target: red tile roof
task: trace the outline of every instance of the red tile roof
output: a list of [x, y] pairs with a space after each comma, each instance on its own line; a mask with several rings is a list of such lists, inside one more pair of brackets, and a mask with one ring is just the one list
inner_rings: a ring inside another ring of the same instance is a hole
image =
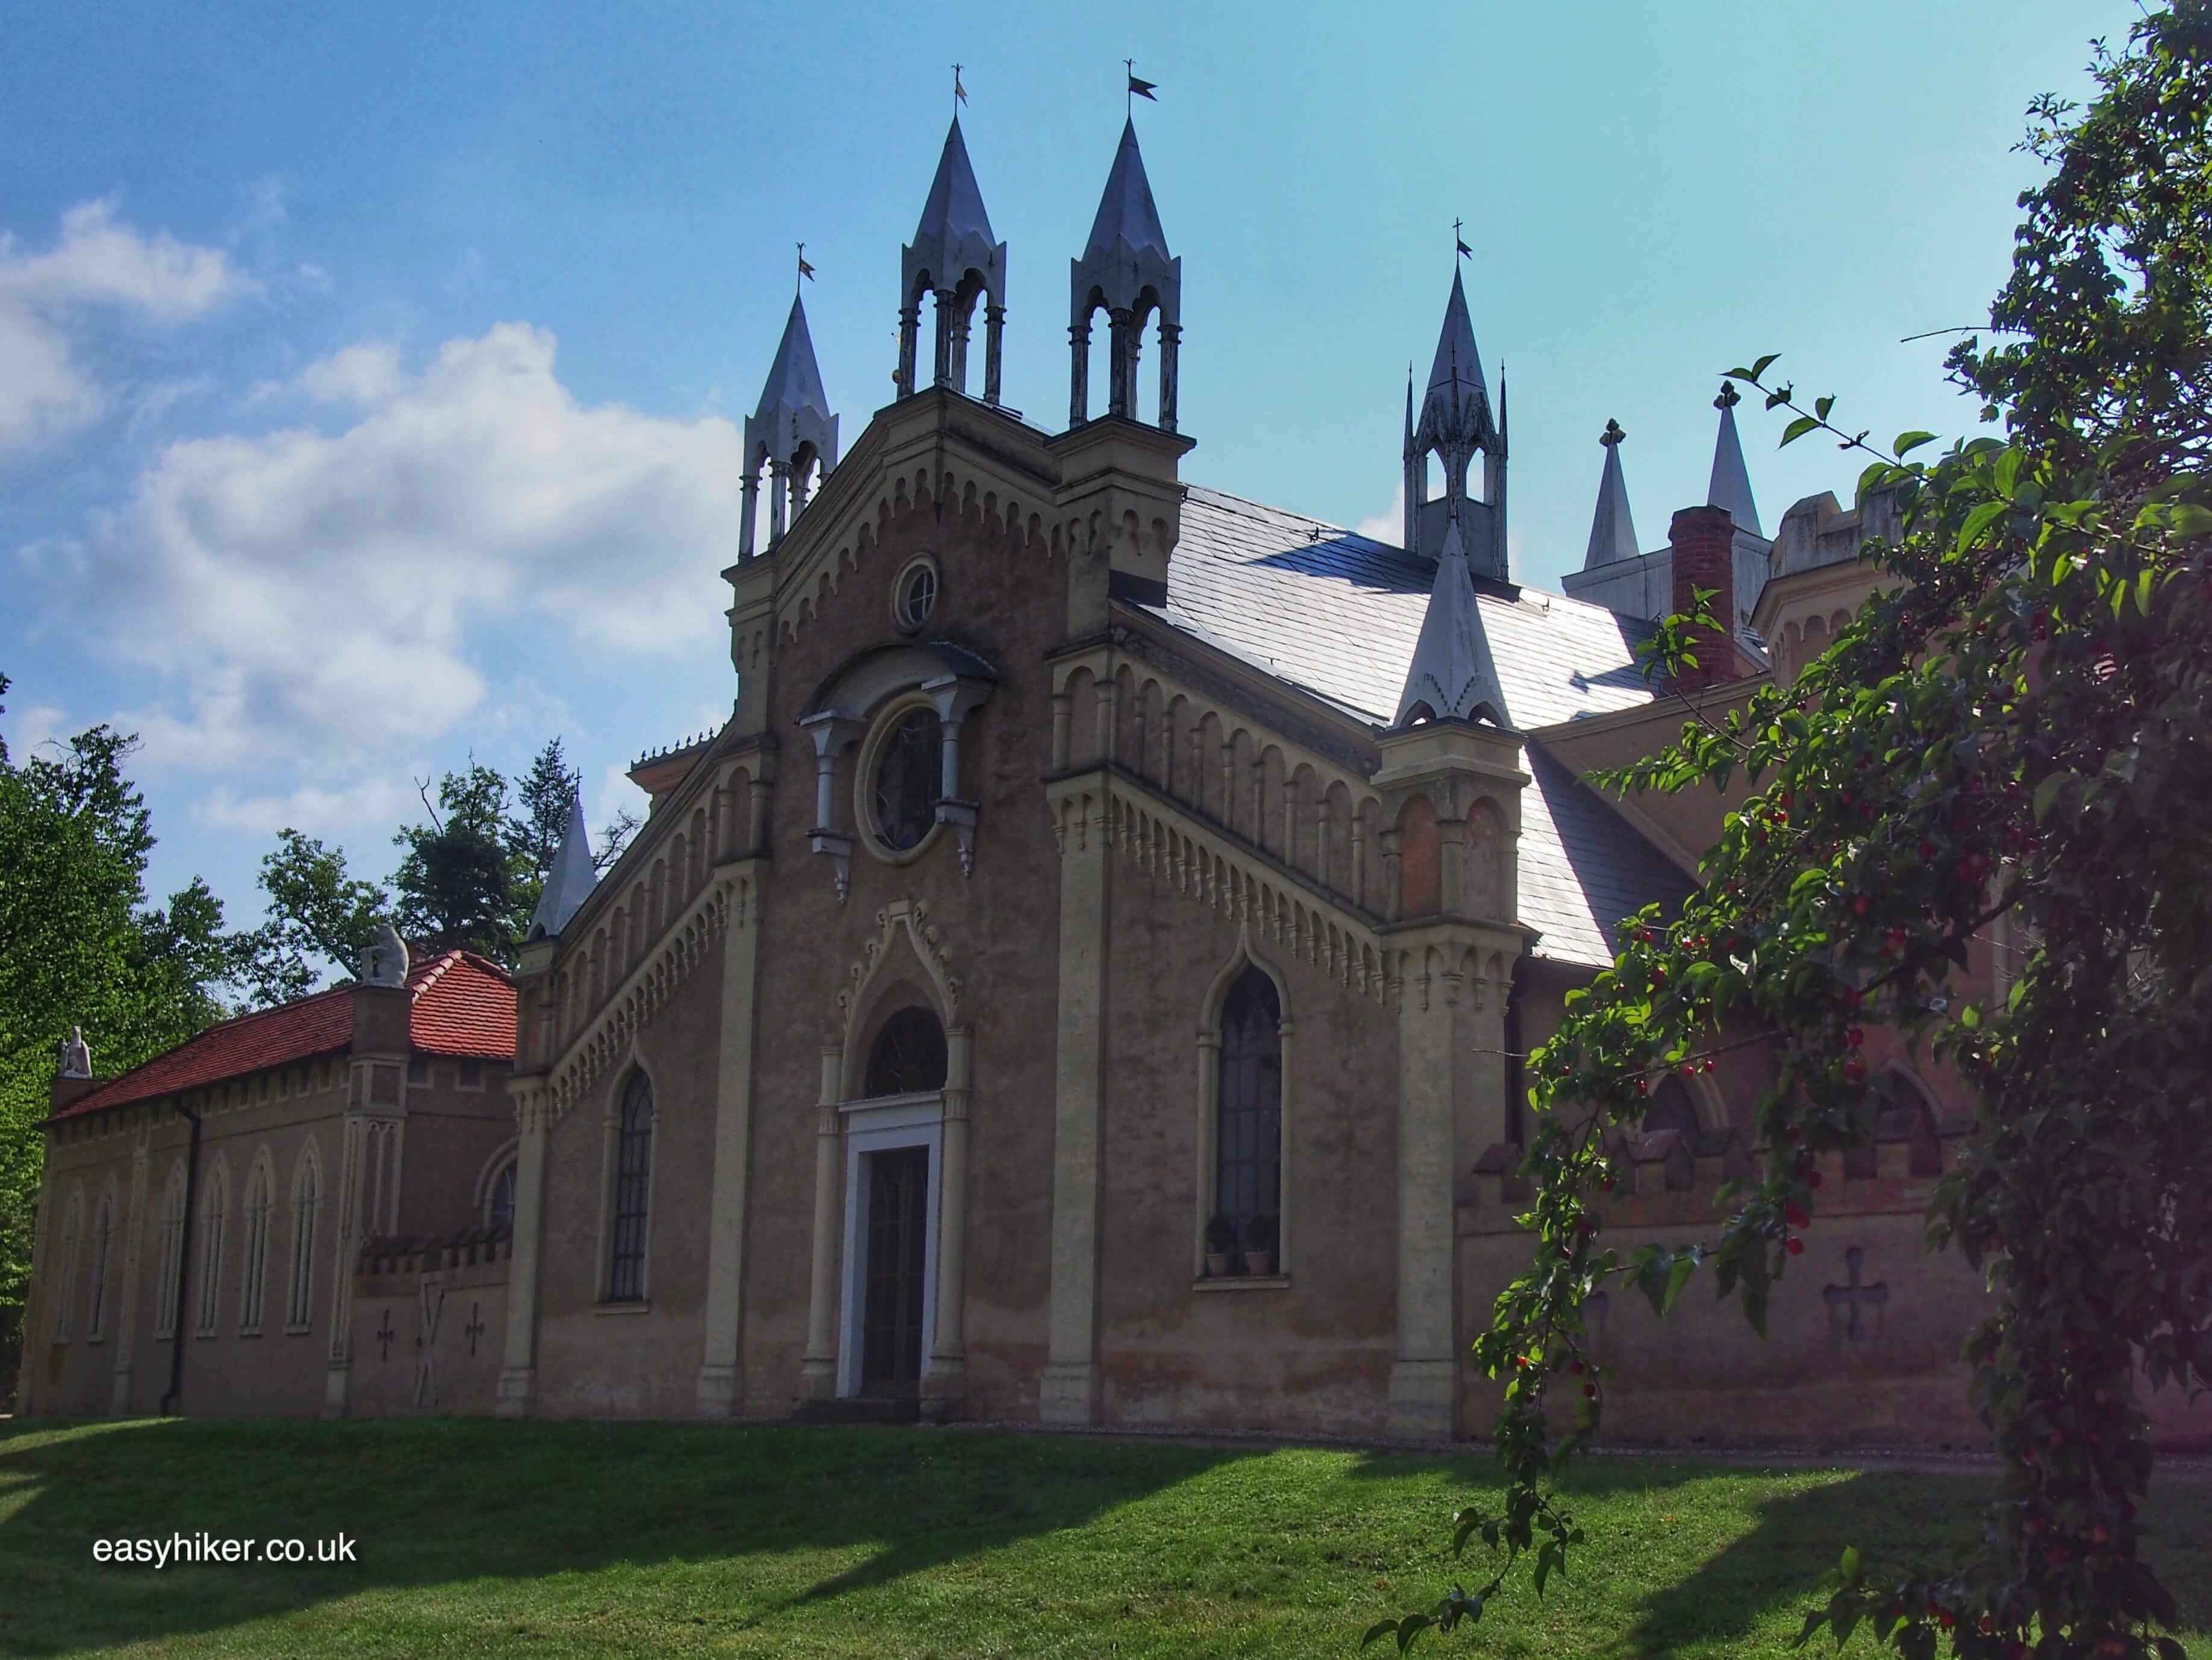
[[[353, 986], [346, 985], [216, 1025], [170, 1050], [100, 1085], [62, 1109], [55, 1116], [70, 1116], [198, 1088], [278, 1066], [347, 1049], [353, 1034]], [[495, 964], [471, 953], [452, 951], [416, 960], [408, 975], [410, 1042], [419, 1052], [511, 1061], [516, 1036], [516, 1000], [513, 985]]]

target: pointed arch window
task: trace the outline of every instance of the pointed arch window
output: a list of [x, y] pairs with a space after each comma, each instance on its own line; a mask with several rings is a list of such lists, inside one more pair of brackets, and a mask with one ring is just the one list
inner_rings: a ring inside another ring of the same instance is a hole
[[161, 1267], [158, 1301], [157, 1338], [174, 1339], [179, 1320], [179, 1274], [186, 1189], [184, 1164], [180, 1158], [173, 1167], [166, 1191], [161, 1225]]
[[1700, 1130], [1700, 1121], [1687, 1088], [1678, 1077], [1668, 1075], [1658, 1085], [1643, 1116], [1639, 1128], [1647, 1134], [1670, 1129], [1679, 1132], [1684, 1151], [1694, 1155]]
[[868, 1098], [942, 1090], [947, 1077], [948, 1053], [945, 1031], [934, 1012], [919, 1005], [900, 1008], [885, 1021], [872, 1048], [862, 1088]]
[[510, 1158], [496, 1173], [489, 1187], [486, 1205], [487, 1225], [494, 1228], [513, 1229], [514, 1217], [518, 1171], [517, 1162]]
[[221, 1277], [228, 1197], [227, 1177], [220, 1165], [210, 1176], [204, 1198], [202, 1219], [204, 1229], [199, 1300], [196, 1333], [201, 1336], [212, 1336], [216, 1334], [219, 1316]]
[[655, 1110], [651, 1084], [642, 1072], [634, 1073], [625, 1088], [618, 1116], [616, 1138], [612, 1225], [607, 1301], [617, 1303], [643, 1302], [645, 1297], [647, 1231]]
[[70, 1335], [70, 1314], [77, 1292], [83, 1209], [82, 1189], [73, 1193], [64, 1213], [57, 1263], [59, 1268], [58, 1296], [55, 1299], [54, 1341], [67, 1341]]
[[91, 1259], [92, 1274], [88, 1318], [88, 1338], [94, 1342], [103, 1340], [108, 1299], [106, 1294], [114, 1219], [115, 1199], [112, 1191], [103, 1195], [94, 1218], [91, 1237]]
[[1246, 1252], [1273, 1252], [1281, 1206], [1282, 1118], [1281, 1003], [1273, 981], [1262, 969], [1249, 965], [1237, 978], [1224, 1000], [1221, 1018], [1216, 1107], [1214, 1218], [1225, 1222]]
[[1942, 1146], [1936, 1132], [1932, 1106], [1917, 1085], [1904, 1073], [1893, 1070], [1881, 1073], [1869, 1087], [1875, 1116], [1874, 1141], [1844, 1150], [1843, 1171], [1847, 1179], [1872, 1179], [1880, 1173], [1880, 1143], [1901, 1141], [1908, 1144], [1907, 1172], [1916, 1179], [1942, 1175]]
[[251, 1176], [243, 1210], [244, 1235], [243, 1277], [240, 1290], [240, 1325], [242, 1333], [258, 1333], [261, 1328], [265, 1286], [269, 1221], [272, 1201], [271, 1182], [269, 1166], [265, 1159], [257, 1164]]
[[311, 1152], [301, 1162], [294, 1195], [291, 1270], [287, 1310], [287, 1328], [294, 1331], [306, 1331], [311, 1324], [316, 1228], [319, 1198], [319, 1163]]

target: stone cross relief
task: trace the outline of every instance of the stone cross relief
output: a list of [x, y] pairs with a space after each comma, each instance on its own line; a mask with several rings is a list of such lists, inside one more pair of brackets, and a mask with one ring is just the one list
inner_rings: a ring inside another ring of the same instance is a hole
[[374, 1335], [372, 1341], [379, 1347], [380, 1362], [388, 1360], [391, 1345], [397, 1335], [392, 1326], [390, 1308], [384, 1310], [381, 1326]]
[[468, 1343], [469, 1353], [472, 1359], [477, 1355], [478, 1341], [487, 1329], [481, 1317], [479, 1303], [472, 1301], [470, 1321], [462, 1329]]
[[443, 1285], [427, 1279], [419, 1286], [418, 1306], [421, 1329], [416, 1341], [417, 1359], [414, 1386], [414, 1404], [419, 1408], [434, 1408], [437, 1402], [437, 1388], [434, 1370], [434, 1343], [444, 1298]]
[[1868, 1335], [1862, 1307], [1871, 1307], [1878, 1312], [1887, 1304], [1888, 1290], [1886, 1282], [1864, 1283], [1862, 1277], [1866, 1254], [1863, 1248], [1853, 1246], [1845, 1252], [1848, 1284], [1825, 1286], [1822, 1295], [1832, 1312], [1837, 1310], [1849, 1308], [1844, 1329], [1847, 1340], [1854, 1343], [1864, 1341]]

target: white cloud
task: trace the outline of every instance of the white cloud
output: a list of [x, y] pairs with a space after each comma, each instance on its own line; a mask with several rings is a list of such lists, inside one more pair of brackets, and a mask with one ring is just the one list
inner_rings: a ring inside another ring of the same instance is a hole
[[1402, 479], [1395, 490], [1391, 503], [1383, 512], [1364, 518], [1352, 527], [1356, 534], [1394, 546], [1399, 545], [1404, 535], [1405, 489]]
[[573, 651], [664, 657], [711, 648], [726, 598], [717, 575], [732, 555], [738, 517], [740, 440], [726, 420], [664, 420], [619, 404], [580, 405], [557, 380], [553, 336], [524, 324], [499, 324], [480, 337], [451, 340], [417, 373], [386, 345], [357, 344], [309, 367], [295, 385], [349, 423], [333, 432], [301, 429], [177, 441], [155, 458], [123, 507], [94, 518], [86, 538], [85, 590], [100, 597], [111, 650], [125, 661], [170, 677], [179, 690], [168, 706], [130, 713], [153, 762], [216, 772], [283, 763], [324, 778], [418, 748], [477, 713], [487, 695], [483, 647], [491, 629], [511, 623], [540, 635], [548, 665]]
[[65, 211], [58, 243], [44, 252], [27, 252], [13, 236], [0, 233], [0, 451], [32, 446], [90, 423], [106, 408], [106, 393], [79, 359], [71, 331], [88, 308], [108, 307], [128, 312], [149, 323], [172, 325], [196, 319], [257, 287], [221, 250], [181, 242], [164, 233], [149, 236], [117, 220], [112, 203], [95, 200]]
[[227, 786], [221, 786], [191, 806], [191, 817], [203, 826], [259, 837], [273, 837], [281, 829], [294, 828], [311, 836], [327, 836], [367, 825], [392, 826], [419, 816], [420, 799], [413, 783], [378, 775], [334, 789], [309, 785], [286, 793], [239, 797]]

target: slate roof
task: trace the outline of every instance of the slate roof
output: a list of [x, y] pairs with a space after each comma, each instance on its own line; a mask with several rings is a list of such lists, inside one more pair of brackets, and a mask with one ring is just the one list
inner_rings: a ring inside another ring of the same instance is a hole
[[[1399, 549], [1328, 524], [1194, 484], [1188, 489], [1165, 605], [1138, 608], [1382, 728], [1392, 721], [1426, 612], [1436, 567]], [[1506, 724], [1522, 733], [1532, 787], [1523, 794], [1520, 864], [1521, 920], [1540, 931], [1537, 956], [1583, 965], [1611, 963], [1610, 932], [1626, 914], [1655, 899], [1678, 899], [1690, 885], [1676, 867], [1541, 745], [1542, 728], [1648, 703], [1652, 696], [1633, 656], [1652, 624], [1568, 598], [1477, 579], [1476, 601], [1505, 704]]]
[[[355, 987], [348, 983], [280, 1006], [219, 1022], [175, 1048], [92, 1089], [54, 1116], [64, 1117], [195, 1089], [255, 1072], [346, 1049], [352, 1041]], [[469, 952], [451, 951], [416, 961], [408, 973], [410, 1043], [416, 1051], [465, 1057], [512, 1060], [516, 1039], [515, 994], [512, 984], [497, 965]]]

